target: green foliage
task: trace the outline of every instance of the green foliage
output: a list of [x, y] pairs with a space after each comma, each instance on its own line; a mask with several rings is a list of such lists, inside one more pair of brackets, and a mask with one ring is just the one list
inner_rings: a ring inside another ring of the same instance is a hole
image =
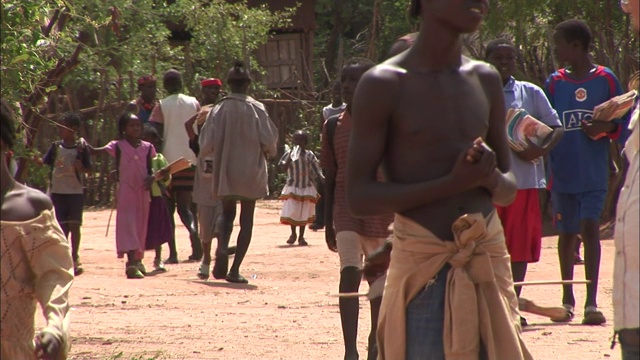
[[480, 32], [467, 43], [469, 52], [476, 57], [483, 58], [484, 44], [497, 37], [505, 37], [511, 39], [519, 50], [519, 66], [520, 78], [541, 84], [552, 71], [560, 66], [553, 57], [550, 42], [554, 27], [562, 21], [574, 18], [583, 19], [589, 26], [594, 38], [591, 51], [595, 62], [612, 68], [624, 84], [638, 67], [638, 37], [630, 27], [629, 15], [622, 12], [617, 0], [594, 1], [586, 0], [567, 1], [545, 0], [536, 1], [518, 0], [491, 2], [490, 12]]
[[247, 8], [246, 1], [233, 3], [222, 0], [215, 0], [209, 1], [204, 5], [192, 0], [178, 0], [175, 4], [169, 7], [169, 19], [176, 21], [183, 20], [193, 37], [189, 44], [189, 53], [191, 69], [191, 78], [197, 82], [200, 78], [215, 77], [224, 78], [235, 60], [243, 60], [250, 67], [259, 70], [253, 55], [255, 50], [261, 45], [267, 42], [270, 30], [286, 26], [295, 9], [288, 9], [282, 12], [271, 12], [265, 5], [255, 8]]
[[[235, 59], [245, 60], [255, 71], [261, 71], [251, 57], [255, 49], [267, 40], [270, 29], [286, 26], [293, 9], [273, 13], [265, 7], [247, 8], [247, 1], [201, 0], [178, 0], [169, 6], [165, 0], [120, 0], [36, 1], [2, 0], [2, 41], [0, 45], [0, 71], [2, 78], [0, 94], [11, 103], [18, 105], [20, 116], [25, 116], [30, 106], [43, 115], [61, 110], [59, 104], [72, 110], [86, 109], [92, 106], [123, 103], [136, 95], [135, 79], [145, 74], [160, 75], [172, 67], [182, 71], [187, 92], [198, 96], [200, 78], [216, 76], [223, 78]], [[115, 106], [105, 113], [102, 109], [86, 113], [86, 129], [82, 135], [93, 145], [101, 144], [115, 137], [114, 119], [122, 108]], [[193, 40], [187, 43], [171, 42], [168, 23], [192, 33]], [[21, 139], [28, 139], [29, 131], [39, 131], [31, 125], [39, 120], [41, 126], [46, 121], [29, 117], [21, 129]], [[48, 179], [39, 169], [28, 176], [35, 186], [42, 187]], [[34, 144], [48, 144], [56, 138], [55, 132], [39, 133]], [[16, 157], [30, 159], [34, 153], [32, 149], [22, 146], [15, 149]], [[62, 65], [68, 69], [60, 76], [51, 76], [51, 71]], [[78, 53], [78, 65], [66, 62]], [[48, 76], [47, 89], [38, 88]], [[42, 99], [32, 96], [38, 92], [44, 93]], [[162, 86], [159, 86], [159, 98], [164, 96]]]
[[[475, 58], [482, 58], [485, 43], [497, 37], [507, 37], [513, 40], [520, 51], [519, 77], [539, 84], [557, 67], [552, 56], [550, 40], [553, 29], [559, 22], [573, 18], [583, 19], [590, 27], [594, 36], [593, 56], [595, 62], [612, 68], [624, 83], [638, 67], [638, 36], [631, 29], [629, 16], [622, 12], [617, 0], [592, 1], [588, 0], [565, 1], [553, 0], [504, 0], [490, 2], [489, 15], [479, 32], [465, 37], [465, 52]], [[316, 57], [318, 64], [316, 71], [316, 82], [326, 87], [329, 83], [326, 79], [336, 79], [340, 64], [332, 68], [323, 68], [322, 63], [330, 63], [329, 58], [346, 59], [355, 56], [367, 56], [378, 62], [384, 60], [393, 42], [399, 37], [418, 30], [418, 22], [408, 17], [409, 0], [382, 0], [365, 2], [354, 0], [318, 0], [316, 5], [318, 26], [316, 37]], [[344, 24], [336, 41], [342, 41], [343, 48], [330, 53], [335, 24]], [[377, 1], [379, 7], [375, 13], [374, 5]], [[376, 26], [373, 30], [374, 19]]]

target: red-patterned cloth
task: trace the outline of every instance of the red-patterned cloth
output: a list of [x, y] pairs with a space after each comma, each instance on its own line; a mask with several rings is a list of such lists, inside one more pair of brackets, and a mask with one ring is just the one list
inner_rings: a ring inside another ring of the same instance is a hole
[[333, 218], [336, 232], [345, 231], [354, 231], [360, 235], [368, 237], [383, 238], [388, 237], [390, 233], [389, 226], [393, 221], [393, 214], [381, 216], [374, 216], [363, 218], [355, 218], [348, 211], [346, 195], [346, 168], [349, 142], [352, 125], [350, 114], [346, 111], [341, 115], [335, 130], [334, 141], [334, 152], [329, 147], [328, 138], [326, 134], [326, 126], [323, 127], [321, 162], [322, 169], [336, 170], [336, 176], [334, 200]]

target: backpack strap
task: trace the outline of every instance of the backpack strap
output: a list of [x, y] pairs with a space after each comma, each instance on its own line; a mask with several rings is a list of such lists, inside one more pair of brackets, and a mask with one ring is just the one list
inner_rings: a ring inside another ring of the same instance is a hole
[[326, 121], [326, 131], [327, 141], [329, 145], [330, 150], [333, 156], [334, 162], [335, 167], [337, 168], [337, 162], [334, 144], [335, 133], [338, 122], [340, 118], [341, 114], [336, 115], [332, 116]]

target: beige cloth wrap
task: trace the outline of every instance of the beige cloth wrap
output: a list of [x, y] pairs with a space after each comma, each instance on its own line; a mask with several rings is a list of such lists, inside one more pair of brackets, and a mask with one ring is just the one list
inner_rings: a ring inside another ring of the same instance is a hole
[[517, 304], [510, 268], [510, 259], [505, 244], [502, 226], [494, 210], [486, 219], [480, 214], [465, 215], [457, 219], [452, 226], [455, 241], [442, 241], [425, 228], [402, 215], [395, 215], [393, 249], [380, 314], [377, 334], [379, 350], [378, 360], [392, 360], [405, 359], [406, 347], [406, 309], [409, 303], [439, 271], [448, 261], [452, 267], [448, 274], [445, 301], [444, 340], [445, 359], [450, 360], [474, 360], [479, 358], [480, 338], [490, 360], [505, 360], [532, 359], [521, 337]]
[[47, 324], [42, 330], [50, 333], [60, 340], [61, 348], [59, 358], [54, 360], [66, 359], [70, 347], [69, 334], [69, 309], [68, 294], [74, 279], [72, 258], [69, 244], [58, 224], [52, 210], [45, 210], [37, 218], [23, 222], [12, 222], [0, 221], [2, 238], [0, 251], [1, 255], [0, 263], [2, 283], [0, 298], [1, 317], [0, 326], [0, 359], [35, 360], [34, 345], [34, 315], [36, 311], [36, 302], [40, 305]]

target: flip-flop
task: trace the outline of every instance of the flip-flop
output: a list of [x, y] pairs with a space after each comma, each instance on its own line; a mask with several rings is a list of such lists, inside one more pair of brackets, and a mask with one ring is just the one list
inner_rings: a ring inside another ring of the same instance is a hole
[[287, 241], [286, 242], [287, 244], [292, 245], [296, 242], [297, 238], [296, 235], [291, 235]]
[[199, 270], [197, 274], [198, 278], [202, 280], [206, 280], [209, 278], [210, 264], [207, 264], [201, 263]]
[[566, 313], [565, 317], [561, 318], [551, 318], [550, 320], [554, 322], [564, 323], [565, 322], [571, 322], [574, 317], [574, 306], [568, 304], [564, 304], [562, 307], [565, 309]]
[[581, 324], [588, 325], [601, 325], [606, 323], [606, 319], [602, 312], [598, 310], [597, 306], [587, 306], [585, 309], [584, 317]]
[[248, 280], [241, 275], [239, 274], [234, 274], [230, 273], [226, 275], [225, 279], [227, 282], [244, 284], [248, 284]]

